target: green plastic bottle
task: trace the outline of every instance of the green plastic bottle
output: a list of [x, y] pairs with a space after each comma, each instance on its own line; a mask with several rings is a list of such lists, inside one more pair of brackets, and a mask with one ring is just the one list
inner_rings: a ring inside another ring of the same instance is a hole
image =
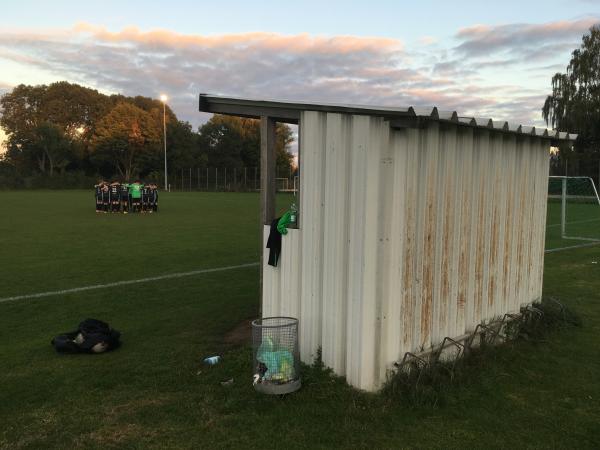
[[295, 226], [297, 225], [297, 219], [298, 211], [295, 202], [291, 204], [290, 211], [290, 225]]

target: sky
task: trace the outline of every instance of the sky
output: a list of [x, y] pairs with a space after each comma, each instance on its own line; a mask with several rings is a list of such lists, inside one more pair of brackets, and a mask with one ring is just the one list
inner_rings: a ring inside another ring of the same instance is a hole
[[18, 1], [2, 2], [0, 18], [0, 94], [21, 83], [42, 85], [63, 79], [97, 89], [102, 92], [156, 97], [165, 92], [178, 118], [191, 122], [195, 128], [210, 117], [198, 111], [198, 93], [206, 93], [261, 98], [398, 106], [433, 106], [467, 115], [541, 125], [541, 105], [550, 91], [552, 74], [566, 69], [572, 51], [580, 45], [582, 36], [593, 24], [600, 24], [600, 0], [566, 0], [485, 2], [465, 0], [447, 1], [328, 0], [287, 2], [264, 0], [259, 2], [182, 0], [160, 1]]

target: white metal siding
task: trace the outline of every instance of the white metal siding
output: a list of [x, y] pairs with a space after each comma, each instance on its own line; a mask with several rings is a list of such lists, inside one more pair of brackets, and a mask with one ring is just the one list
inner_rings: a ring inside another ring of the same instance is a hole
[[308, 188], [302, 190], [300, 197], [301, 231], [302, 237], [300, 241], [302, 256], [300, 260], [300, 276], [302, 287], [300, 299], [300, 316], [299, 327], [301, 359], [306, 363], [312, 363], [321, 344], [322, 312], [323, 236], [325, 180], [326, 136], [326, 113], [315, 112], [303, 116], [300, 130], [302, 145], [302, 159], [301, 184], [305, 183]]
[[406, 353], [439, 343], [446, 336], [457, 337], [473, 330], [479, 324], [541, 298], [548, 161], [548, 141], [533, 137], [439, 122], [428, 123], [425, 128], [393, 129], [381, 117], [305, 111], [301, 115], [301, 230], [291, 230], [283, 239], [281, 262], [279, 268], [263, 267], [263, 315], [292, 315], [300, 319], [300, 345], [302, 361], [311, 363], [320, 346], [324, 363], [359, 389], [374, 390], [380, 387], [393, 363]]

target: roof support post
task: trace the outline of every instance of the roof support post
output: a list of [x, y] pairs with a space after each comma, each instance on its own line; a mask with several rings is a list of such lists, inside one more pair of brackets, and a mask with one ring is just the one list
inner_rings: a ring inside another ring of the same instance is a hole
[[260, 167], [261, 187], [260, 194], [261, 240], [260, 294], [259, 307], [259, 316], [262, 317], [264, 255], [266, 243], [265, 238], [264, 225], [270, 225], [275, 216], [276, 175], [275, 127], [276, 123], [272, 117], [266, 116], [261, 116], [260, 123], [261, 144], [260, 163]]
[[262, 116], [261, 119], [261, 220], [264, 225], [270, 225], [271, 221], [275, 218], [276, 171], [275, 133], [275, 120], [267, 116]]

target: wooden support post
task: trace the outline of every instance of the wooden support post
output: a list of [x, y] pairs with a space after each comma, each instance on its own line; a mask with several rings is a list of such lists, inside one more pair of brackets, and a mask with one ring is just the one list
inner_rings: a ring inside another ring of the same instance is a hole
[[260, 125], [261, 135], [261, 155], [260, 159], [261, 169], [261, 189], [260, 193], [261, 199], [261, 211], [260, 215], [261, 219], [260, 235], [261, 247], [260, 288], [259, 309], [259, 316], [262, 317], [263, 279], [263, 261], [264, 249], [266, 245], [264, 238], [264, 225], [270, 225], [271, 221], [275, 218], [275, 205], [276, 183], [275, 177], [276, 165], [275, 138], [275, 121], [271, 118], [267, 116], [262, 116]]
[[275, 177], [276, 165], [275, 140], [275, 121], [266, 115], [261, 118], [261, 211], [262, 224], [269, 225], [275, 217], [275, 205], [276, 183]]

